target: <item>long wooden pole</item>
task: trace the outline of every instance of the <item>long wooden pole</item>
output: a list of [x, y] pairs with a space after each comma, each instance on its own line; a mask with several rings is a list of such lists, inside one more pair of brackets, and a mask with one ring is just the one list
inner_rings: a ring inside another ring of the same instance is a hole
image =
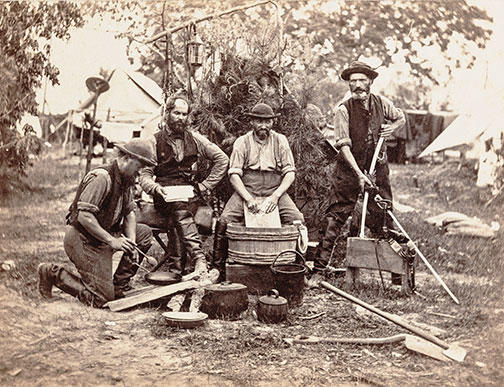
[[170, 30], [164, 31], [157, 34], [152, 37], [143, 43], [147, 44], [151, 43], [169, 34], [172, 34], [178, 31], [188, 27], [193, 24], [208, 20], [229, 14], [236, 12], [241, 11], [261, 5], [267, 4], [269, 3], [273, 5], [278, 9], [278, 5], [274, 1], [268, 0], [259, 2], [249, 5], [241, 6], [229, 9], [225, 11], [218, 13], [211, 14], [204, 17], [192, 20], [182, 25], [175, 27]]
[[[359, 237], [364, 238], [365, 221], [366, 217], [368, 200], [369, 200], [369, 194], [367, 190], [365, 190], [364, 194], [362, 210], [361, 219], [361, 224]], [[376, 147], [373, 155], [369, 170], [369, 174], [371, 177], [374, 173], [379, 153], [382, 147], [384, 141], [384, 137], [380, 136]]]

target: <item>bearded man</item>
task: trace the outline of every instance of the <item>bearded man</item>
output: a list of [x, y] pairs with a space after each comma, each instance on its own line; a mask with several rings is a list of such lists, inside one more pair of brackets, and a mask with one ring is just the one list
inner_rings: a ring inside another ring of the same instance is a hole
[[[75, 275], [59, 264], [41, 263], [38, 268], [39, 280], [39, 291], [44, 298], [51, 299], [53, 286], [79, 299], [82, 303], [96, 307], [101, 307], [107, 302], [124, 296], [124, 292], [130, 289], [129, 282], [136, 272], [144, 256], [139, 256], [138, 250], [145, 254], [150, 248], [152, 241], [152, 232], [148, 226], [136, 223], [135, 206], [133, 191], [134, 183], [139, 170], [147, 165], [151, 166], [155, 165], [153, 150], [149, 143], [136, 138], [123, 145], [115, 145], [119, 150], [118, 157], [109, 164], [97, 167], [87, 173], [79, 185], [74, 200], [69, 209], [64, 244], [66, 254], [78, 270], [80, 277]], [[112, 258], [114, 251], [124, 251], [123, 255], [112, 278]]]
[[287, 139], [284, 135], [272, 130], [276, 116], [269, 104], [259, 103], [246, 115], [250, 117], [251, 131], [236, 139], [230, 159], [230, 167], [228, 173], [231, 184], [235, 191], [226, 204], [217, 224], [214, 238], [213, 267], [219, 269], [221, 281], [225, 279], [225, 265], [228, 254], [228, 241], [226, 235], [227, 223], [241, 223], [244, 218], [244, 201], [250, 213], [257, 213], [262, 209], [266, 213], [271, 213], [277, 206], [282, 224], [291, 224], [297, 220], [304, 222], [303, 214], [298, 210], [295, 204], [286, 192], [295, 179], [295, 169], [294, 158]]
[[[226, 154], [216, 145], [199, 133], [191, 130], [188, 124], [188, 116], [190, 112], [190, 102], [184, 95], [174, 95], [167, 100], [164, 109], [161, 130], [153, 135], [150, 140], [155, 150], [156, 167], [146, 168], [141, 171], [139, 181], [142, 188], [145, 192], [153, 196], [154, 205], [159, 214], [170, 220], [174, 224], [177, 235], [190, 260], [184, 264], [184, 275], [192, 271], [203, 273], [207, 271], [206, 258], [201, 246], [201, 240], [194, 217], [198, 204], [198, 200], [180, 201], [166, 201], [167, 193], [173, 187], [186, 185], [194, 185], [197, 196], [204, 195], [212, 190], [222, 179], [226, 173], [229, 160]], [[207, 159], [212, 165], [209, 175], [201, 182], [195, 182], [196, 164], [200, 157]]]
[[[371, 86], [378, 73], [368, 65], [359, 61], [355, 61], [341, 73], [341, 78], [348, 82], [351, 97], [340, 104], [335, 113], [335, 129], [336, 148], [340, 150], [336, 158], [337, 162], [331, 193], [331, 203], [327, 211], [325, 221], [321, 229], [319, 243], [314, 264], [314, 273], [308, 285], [315, 286], [323, 279], [323, 273], [329, 262], [335, 242], [338, 237], [345, 222], [354, 209], [360, 192], [366, 187], [376, 186], [381, 198], [392, 200], [392, 193], [388, 175], [389, 175], [385, 142], [380, 152], [376, 166], [374, 177], [374, 185], [368, 173], [371, 162], [379, 137], [387, 138], [397, 129], [403, 126], [405, 122], [405, 118], [401, 110], [397, 108], [385, 97], [370, 93]], [[366, 217], [366, 224], [373, 232], [380, 233], [382, 225], [383, 212], [370, 196], [368, 208], [370, 215]], [[335, 266], [339, 266], [343, 263], [340, 256]], [[388, 228], [393, 229], [390, 219], [388, 219]]]

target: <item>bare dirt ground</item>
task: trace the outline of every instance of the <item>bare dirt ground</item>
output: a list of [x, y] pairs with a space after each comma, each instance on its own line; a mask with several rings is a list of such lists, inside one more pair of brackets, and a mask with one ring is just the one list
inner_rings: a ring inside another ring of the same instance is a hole
[[[249, 310], [237, 321], [209, 320], [204, 327], [193, 330], [182, 330], [166, 327], [161, 316], [162, 307], [145, 307], [118, 313], [86, 307], [61, 292], [56, 292], [53, 301], [42, 300], [37, 292], [36, 266], [42, 261], [66, 262], [62, 246], [64, 216], [74, 188], [61, 184], [20, 204], [0, 207], [0, 261], [15, 260], [17, 268], [0, 274], [0, 385], [217, 385], [221, 386], [320, 385], [501, 385], [504, 378], [503, 334], [504, 330], [504, 305], [502, 301], [502, 266], [496, 264], [503, 256], [501, 230], [497, 241], [483, 240], [475, 248], [488, 248], [488, 255], [475, 262], [470, 262], [472, 239], [437, 237], [439, 231], [422, 223], [426, 216], [453, 209], [472, 211], [488, 223], [500, 214], [497, 208], [480, 211], [457, 199], [464, 193], [464, 186], [447, 189], [452, 198], [431, 189], [436, 180], [429, 165], [393, 166], [392, 182], [399, 202], [416, 208], [415, 213], [397, 214], [412, 235], [420, 235], [418, 242], [425, 255], [432, 258], [441, 275], [461, 301], [461, 306], [456, 306], [422, 264], [418, 264], [417, 285], [424, 298], [402, 296], [397, 287], [388, 286], [384, 292], [375, 272], [366, 277], [366, 286], [353, 294], [383, 310], [400, 315], [412, 321], [437, 327], [441, 338], [451, 343], [456, 341], [469, 351], [464, 363], [440, 362], [409, 351], [400, 343], [375, 346], [337, 344], [289, 345], [283, 339], [299, 335], [314, 335], [320, 337], [384, 337], [403, 332], [400, 328], [378, 317], [360, 312], [350, 303], [322, 289], [307, 289], [302, 306], [291, 311], [287, 321], [276, 326], [258, 323], [254, 314], [255, 298], [251, 297]], [[326, 314], [316, 319], [302, 318], [321, 312]], [[334, 286], [341, 287], [342, 279], [331, 279]], [[420, 182], [420, 189], [411, 184], [413, 177]], [[458, 257], [455, 263], [449, 257]]]

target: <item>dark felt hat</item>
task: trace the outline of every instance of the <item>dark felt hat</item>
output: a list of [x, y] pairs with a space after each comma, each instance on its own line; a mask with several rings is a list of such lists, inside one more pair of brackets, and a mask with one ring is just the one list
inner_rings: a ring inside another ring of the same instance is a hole
[[245, 114], [251, 117], [267, 119], [272, 118], [278, 117], [280, 115], [278, 114], [274, 114], [274, 113], [272, 109], [268, 104], [262, 103], [258, 103], [252, 108], [251, 112]]
[[372, 80], [374, 80], [378, 75], [378, 74], [373, 68], [366, 64], [362, 62], [358, 61], [355, 61], [350, 64], [350, 66], [343, 70], [341, 74], [341, 78], [346, 81], [348, 81], [351, 74], [356, 73], [362, 73], [366, 75]]
[[115, 144], [115, 148], [116, 147], [123, 152], [137, 159], [142, 162], [146, 165], [151, 166], [156, 166], [157, 164], [154, 158], [154, 151], [151, 145], [148, 141], [138, 138], [134, 138], [124, 144]]

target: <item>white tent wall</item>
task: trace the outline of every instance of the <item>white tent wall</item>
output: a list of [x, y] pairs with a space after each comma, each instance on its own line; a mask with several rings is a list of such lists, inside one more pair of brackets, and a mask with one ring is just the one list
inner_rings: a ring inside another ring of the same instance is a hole
[[419, 157], [424, 157], [436, 152], [463, 146], [468, 150], [464, 155], [469, 158], [479, 158], [481, 154], [486, 149], [480, 143], [494, 137], [499, 137], [504, 130], [504, 90], [500, 90], [479, 98], [473, 98], [472, 106], [468, 105], [466, 111], [461, 113], [437, 138], [422, 151]]
[[[116, 69], [113, 72], [109, 81], [110, 89], [99, 96], [97, 101], [96, 120], [101, 121], [101, 125], [100, 134], [110, 142], [122, 142], [127, 141], [133, 137], [133, 132], [141, 130], [141, 125], [146, 119], [159, 112], [159, 108], [162, 103], [162, 89], [153, 81], [141, 73]], [[84, 113], [79, 110], [74, 113], [73, 117], [73, 121], [76, 125], [80, 125]], [[85, 111], [92, 115], [93, 109], [92, 103]]]

